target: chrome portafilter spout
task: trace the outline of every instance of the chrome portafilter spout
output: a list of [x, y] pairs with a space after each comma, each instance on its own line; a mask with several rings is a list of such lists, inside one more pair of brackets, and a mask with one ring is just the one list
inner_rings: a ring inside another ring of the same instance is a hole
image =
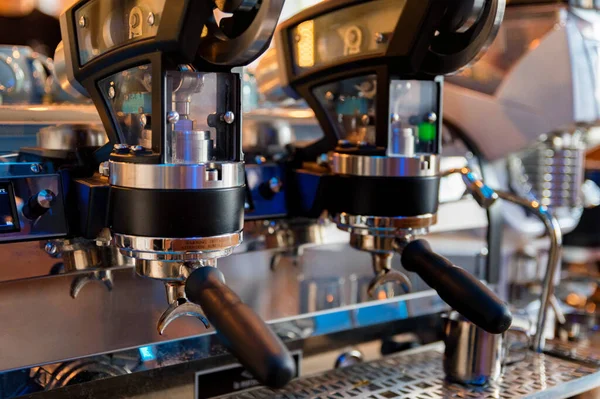
[[49, 240], [44, 245], [44, 251], [54, 258], [59, 258], [63, 261], [58, 268], [50, 273], [72, 274], [74, 275], [70, 288], [70, 296], [75, 299], [87, 284], [94, 283], [102, 284], [110, 292], [114, 288], [113, 270], [126, 267], [133, 267], [133, 261], [121, 255], [117, 249], [109, 243], [111, 239], [109, 232], [105, 228], [95, 240], [79, 238]]
[[[336, 219], [337, 224], [340, 229], [350, 232], [350, 246], [358, 250], [367, 252], [371, 254], [373, 271], [375, 275], [368, 285], [367, 292], [371, 298], [376, 298], [377, 289], [386, 284], [393, 283], [399, 285], [402, 289], [406, 294], [412, 290], [412, 284], [409, 278], [402, 272], [393, 269], [392, 264], [393, 256], [397, 251], [398, 237], [402, 236], [404, 240], [408, 240], [412, 236], [413, 232], [409, 229], [400, 229], [395, 228], [393, 218], [370, 218], [374, 220], [370, 221], [365, 218], [350, 217], [349, 215], [341, 214]], [[379, 227], [372, 227], [375, 225], [379, 225]], [[388, 227], [384, 227], [387, 223]]]
[[533, 349], [537, 352], [543, 352], [545, 343], [543, 337], [546, 326], [548, 309], [551, 305], [561, 319], [562, 315], [559, 308], [555, 306], [557, 302], [554, 296], [554, 289], [553, 280], [560, 263], [562, 247], [562, 232], [558, 221], [547, 208], [539, 200], [523, 198], [508, 192], [493, 190], [476, 177], [470, 169], [464, 168], [447, 170], [443, 175], [460, 174], [469, 192], [485, 210], [495, 203], [498, 198], [524, 207], [535, 215], [545, 226], [546, 234], [550, 239], [550, 251], [540, 299], [540, 305], [536, 325], [536, 330], [533, 341]]
[[208, 329], [209, 323], [204, 315], [200, 306], [188, 300], [185, 294], [185, 282], [189, 275], [195, 268], [210, 264], [216, 266], [216, 260], [210, 260], [186, 263], [187, 262], [177, 262], [136, 260], [136, 271], [140, 276], [147, 277], [163, 281], [165, 285], [168, 307], [162, 314], [158, 320], [157, 327], [159, 334], [163, 335], [168, 325], [176, 319], [186, 316], [198, 318]]

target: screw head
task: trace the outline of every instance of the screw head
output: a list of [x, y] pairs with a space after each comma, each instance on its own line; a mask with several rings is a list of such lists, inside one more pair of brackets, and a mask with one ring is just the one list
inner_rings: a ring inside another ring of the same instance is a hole
[[368, 126], [370, 122], [370, 117], [366, 114], [361, 117], [361, 122], [363, 126]]
[[281, 180], [277, 177], [274, 177], [269, 180], [269, 186], [270, 190], [274, 193], [279, 193], [283, 184], [282, 184]]
[[378, 31], [375, 35], [375, 39], [376, 43], [380, 44], [385, 42], [386, 41], [386, 37], [383, 33], [379, 32]]
[[113, 100], [116, 94], [115, 88], [112, 86], [110, 86], [108, 90], [108, 97]]
[[100, 163], [99, 168], [99, 174], [102, 176], [107, 177], [110, 175], [110, 171], [109, 162], [107, 161]]
[[399, 115], [400, 114], [394, 113], [391, 116], [391, 122], [394, 123], [400, 122], [401, 119]]
[[130, 147], [130, 151], [134, 153], [139, 153], [145, 151], [145, 148], [141, 145], [134, 145]]
[[44, 208], [48, 209], [51, 207], [52, 203], [56, 197], [54, 193], [50, 190], [45, 189], [39, 192], [36, 199], [37, 203]]
[[429, 123], [433, 123], [437, 122], [438, 118], [437, 114], [433, 112], [430, 112], [427, 116], [427, 120]]
[[42, 169], [41, 165], [37, 164], [32, 164], [30, 167], [31, 172], [35, 173], [36, 174], [40, 173], [42, 170]]
[[45, 252], [50, 255], [56, 255], [58, 251], [58, 247], [52, 242], [47, 242], [44, 247]]
[[86, 27], [87, 23], [87, 21], [86, 17], [82, 15], [79, 19], [78, 22], [79, 27], [83, 28]]
[[329, 157], [327, 153], [323, 153], [318, 156], [317, 161], [316, 161], [318, 165], [323, 166], [327, 165], [329, 161]]
[[335, 97], [333, 93], [331, 91], [327, 91], [325, 94], [325, 99], [328, 101], [333, 101]]
[[223, 114], [222, 119], [225, 123], [230, 124], [232, 124], [235, 120], [235, 115], [232, 111], [228, 111]]
[[113, 146], [113, 150], [116, 152], [121, 153], [129, 151], [129, 145], [122, 143], [118, 143], [120, 144], [116, 144]]
[[147, 118], [145, 114], [140, 114], [139, 119], [140, 126], [142, 127], [146, 126], [147, 122]]
[[148, 15], [147, 20], [148, 24], [151, 26], [153, 26], [155, 22], [155, 16], [151, 11]]
[[179, 113], [175, 111], [171, 110], [173, 111], [169, 111], [167, 115], [167, 122], [171, 124], [174, 124], [178, 122], [180, 117]]

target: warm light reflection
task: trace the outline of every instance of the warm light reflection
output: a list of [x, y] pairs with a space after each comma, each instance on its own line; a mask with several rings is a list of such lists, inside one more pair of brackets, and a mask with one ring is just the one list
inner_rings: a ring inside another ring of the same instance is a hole
[[541, 42], [540, 39], [536, 39], [532, 41], [529, 46], [529, 50], [534, 50], [539, 46]]
[[293, 118], [310, 118], [314, 117], [314, 113], [311, 109], [307, 109], [305, 110], [294, 110], [288, 111], [288, 115]]
[[570, 293], [566, 298], [566, 303], [570, 306], [577, 307], [579, 307], [584, 304], [581, 302], [585, 301], [585, 299], [580, 297], [578, 294], [574, 293]]
[[326, 297], [326, 301], [329, 303], [332, 303], [334, 300], [334, 296], [332, 294], [328, 294]]
[[314, 41], [314, 21], [310, 20], [298, 25], [296, 29], [296, 37], [297, 45], [296, 43], [297, 50], [298, 66], [303, 67], [311, 67], [315, 64]]
[[596, 304], [594, 303], [588, 303], [585, 308], [587, 313], [595, 313], [596, 308]]
[[387, 299], [387, 295], [385, 291], [384, 290], [380, 290], [377, 295], [377, 297], [380, 301], [381, 300]]

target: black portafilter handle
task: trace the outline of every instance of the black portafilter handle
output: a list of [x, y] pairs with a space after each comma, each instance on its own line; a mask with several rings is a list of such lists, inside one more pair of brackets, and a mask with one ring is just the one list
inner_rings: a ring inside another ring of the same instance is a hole
[[261, 383], [270, 387], [277, 388], [283, 387], [295, 376], [296, 370], [295, 362], [287, 349], [280, 339], [274, 334], [264, 321], [227, 286], [223, 275], [219, 270], [213, 267], [200, 267], [191, 273], [186, 282], [185, 291], [188, 300], [201, 306], [206, 317], [216, 330], [223, 342], [244, 367]]
[[488, 332], [495, 334], [499, 334], [508, 330], [512, 322], [512, 315], [507, 305], [479, 280], [463, 269], [454, 265], [447, 259], [433, 252], [427, 241], [420, 239], [408, 244], [403, 250], [401, 258], [403, 267], [408, 271], [417, 273], [430, 287], [434, 289], [445, 302], [473, 323]]

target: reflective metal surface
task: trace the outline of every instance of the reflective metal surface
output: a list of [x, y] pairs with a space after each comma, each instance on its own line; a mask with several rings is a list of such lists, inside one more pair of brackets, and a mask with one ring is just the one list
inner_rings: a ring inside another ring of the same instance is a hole
[[114, 240], [116, 245], [124, 255], [137, 259], [153, 261], [157, 260], [164, 261], [191, 261], [221, 257], [230, 254], [236, 246], [242, 242], [242, 232], [238, 232], [219, 236], [188, 238], [164, 238], [142, 237], [132, 236], [120, 234], [114, 234]]
[[[523, 151], [509, 156], [508, 161], [509, 183], [511, 188], [518, 194], [523, 197], [532, 195], [551, 211], [558, 220], [564, 233], [568, 233], [576, 227], [583, 211], [583, 203], [582, 188], [584, 181], [586, 144], [585, 140], [586, 132], [582, 129], [571, 132], [559, 132], [542, 136], [538, 142]], [[527, 223], [526, 219], [521, 223]]]
[[443, 379], [442, 358], [443, 349], [439, 345], [407, 352], [372, 362], [359, 364], [295, 380], [282, 390], [274, 390], [259, 388], [223, 397], [225, 398], [254, 399], [283, 397], [292, 399], [332, 397], [347, 398], [430, 398], [434, 399], [451, 398], [504, 399], [515, 398], [551, 398], [556, 399], [567, 398], [600, 387], [600, 370], [546, 355], [527, 352], [525, 360], [507, 367], [505, 373], [498, 381], [482, 387], [466, 386], [447, 382]]
[[351, 155], [333, 152], [329, 156], [330, 165], [333, 173], [348, 175], [363, 176], [387, 176], [391, 177], [408, 176], [420, 177], [435, 176], [439, 174], [440, 166], [439, 156], [433, 155], [424, 155], [416, 157], [391, 157]]
[[367, 216], [351, 215], [346, 213], [342, 213], [337, 216], [335, 220], [339, 228], [353, 232], [356, 234], [367, 234], [377, 232], [383, 233], [387, 232], [392, 234], [399, 229], [424, 229], [431, 226], [436, 223], [437, 219], [436, 215], [432, 214], [428, 214], [411, 217], [383, 217]]
[[544, 347], [544, 336], [546, 324], [548, 316], [548, 312], [554, 292], [554, 280], [558, 269], [560, 265], [562, 248], [562, 232], [557, 220], [548, 210], [537, 201], [524, 199], [507, 192], [495, 191], [501, 199], [524, 206], [538, 217], [544, 224], [546, 229], [546, 233], [550, 240], [550, 249], [547, 264], [547, 268], [540, 297], [540, 308], [537, 319], [535, 335], [533, 339], [533, 346], [536, 351], [541, 352]]
[[[110, 175], [109, 180], [111, 185], [130, 188], [149, 189], [208, 189], [238, 187], [244, 185], [244, 163], [225, 163], [219, 162], [202, 164], [186, 165], [164, 164], [139, 164], [110, 161]], [[217, 170], [216, 179], [213, 173]]]
[[[0, 372], [102, 353], [109, 353], [133, 347], [155, 345], [207, 333], [201, 322], [193, 318], [175, 319], [162, 337], [156, 330], [156, 322], [165, 309], [165, 287], [162, 281], [136, 276], [132, 268], [112, 271], [114, 287], [110, 293], [101, 284], [90, 284], [73, 300], [69, 295], [75, 274], [0, 282], [0, 319], [12, 321], [0, 329]], [[443, 311], [448, 307], [414, 274], [409, 276], [413, 287], [412, 294], [372, 302], [367, 293], [368, 284], [373, 276], [370, 253], [352, 250], [347, 244], [330, 244], [305, 248], [297, 262], [283, 256], [274, 272], [270, 268], [273, 252], [263, 251], [236, 254], [219, 260], [219, 268], [224, 274], [229, 286], [264, 319], [274, 323], [276, 330], [293, 337], [314, 336]], [[469, 246], [463, 241], [460, 249], [449, 244], [455, 240], [430, 237], [429, 241], [452, 261], [479, 276], [480, 264], [476, 256], [485, 245], [483, 240], [468, 238]], [[6, 264], [19, 264], [23, 269], [8, 270], [14, 279], [27, 274], [36, 266], [48, 268], [56, 261], [39, 249], [40, 257], [35, 258], [35, 245], [0, 247]], [[403, 270], [396, 256], [392, 261], [394, 269]]]
[[109, 141], [103, 129], [93, 125], [88, 125], [78, 124], [76, 125], [65, 125], [51, 126], [40, 129], [37, 135], [37, 144], [40, 148], [55, 150], [72, 150], [89, 147], [100, 147]]
[[454, 311], [444, 317], [445, 348], [443, 365], [445, 374], [451, 381], [468, 384], [483, 385], [496, 380], [501, 376], [504, 354], [504, 340], [502, 334], [492, 334], [487, 332], [465, 319]]

